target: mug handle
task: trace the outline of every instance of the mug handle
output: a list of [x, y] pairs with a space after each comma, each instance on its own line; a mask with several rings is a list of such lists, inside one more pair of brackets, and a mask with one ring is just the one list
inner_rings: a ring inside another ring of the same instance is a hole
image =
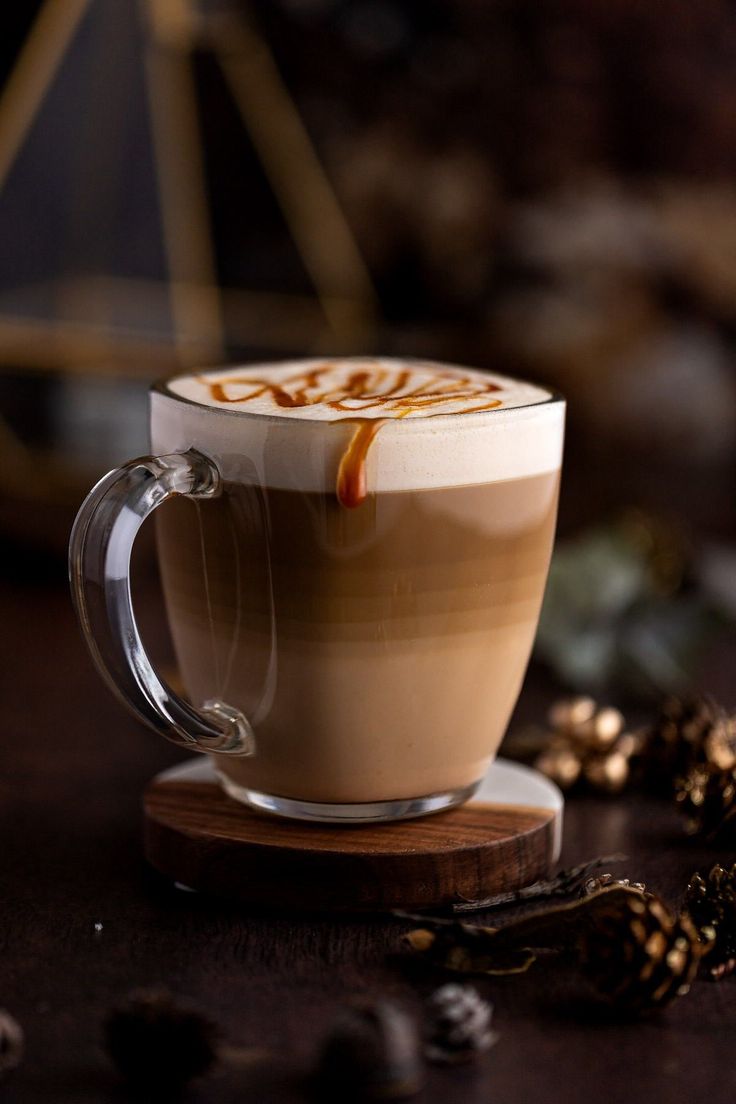
[[199, 500], [219, 497], [223, 484], [215, 463], [192, 448], [182, 453], [141, 457], [110, 472], [90, 491], [76, 518], [70, 538], [69, 571], [72, 596], [83, 634], [96, 666], [110, 688], [138, 719], [176, 744], [198, 751], [239, 756], [253, 755], [255, 748], [252, 728], [243, 713], [218, 700], [208, 700], [198, 711], [173, 692], [156, 674], [141, 641], [131, 601], [130, 560], [133, 543], [141, 524], [159, 505], [177, 494]]

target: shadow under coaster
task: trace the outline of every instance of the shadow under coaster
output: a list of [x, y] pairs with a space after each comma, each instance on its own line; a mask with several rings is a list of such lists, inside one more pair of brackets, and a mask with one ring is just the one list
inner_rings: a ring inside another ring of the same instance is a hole
[[518, 889], [548, 875], [560, 852], [563, 800], [559, 789], [536, 770], [496, 759], [476, 795], [460, 808], [410, 820], [352, 826], [302, 822], [258, 813], [227, 796], [220, 787], [210, 760], [201, 755], [154, 777], [144, 795], [145, 855], [156, 871], [183, 887], [248, 903], [289, 909], [334, 910], [377, 910], [434, 907]]

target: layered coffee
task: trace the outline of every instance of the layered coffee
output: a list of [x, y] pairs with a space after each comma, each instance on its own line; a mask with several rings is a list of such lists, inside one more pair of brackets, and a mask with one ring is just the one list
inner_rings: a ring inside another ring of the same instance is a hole
[[217, 765], [234, 792], [337, 805], [392, 801], [451, 791], [461, 793], [479, 782], [497, 749], [517, 697], [533, 641], [547, 574], [555, 525], [563, 424], [562, 406], [541, 388], [467, 369], [405, 361], [350, 359], [261, 366], [179, 377], [153, 399], [153, 444], [158, 453], [196, 447], [213, 458], [224, 477], [223, 493], [212, 501], [166, 503], [157, 514], [164, 591], [182, 679], [193, 704], [217, 698], [242, 711], [254, 728], [256, 753], [245, 759], [218, 757]]

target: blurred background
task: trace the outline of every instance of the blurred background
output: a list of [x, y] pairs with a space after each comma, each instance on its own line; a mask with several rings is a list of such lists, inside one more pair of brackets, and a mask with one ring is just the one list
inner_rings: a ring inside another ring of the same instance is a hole
[[289, 354], [380, 352], [435, 357], [530, 377], [555, 386], [569, 398], [569, 436], [558, 546], [537, 651], [538, 671], [561, 687], [644, 701], [671, 690], [731, 684], [736, 608], [736, 12], [728, 0], [421, 0], [27, 0], [0, 13], [3, 84], [0, 113], [0, 536], [18, 560], [61, 572], [68, 528], [84, 491], [108, 468], [146, 450], [146, 390], [151, 380], [182, 367]]

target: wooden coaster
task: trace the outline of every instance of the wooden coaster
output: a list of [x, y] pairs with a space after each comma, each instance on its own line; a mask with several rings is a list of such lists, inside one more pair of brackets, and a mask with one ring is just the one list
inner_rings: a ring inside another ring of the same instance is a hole
[[201, 757], [154, 777], [144, 796], [145, 857], [161, 873], [181, 886], [254, 904], [293, 909], [328, 910], [380, 910], [437, 906], [518, 888], [547, 875], [559, 855], [562, 809], [561, 792], [536, 771], [500, 760], [493, 764], [477, 796], [460, 808], [407, 821], [353, 827], [292, 821], [255, 812], [223, 794], [208, 759]]

